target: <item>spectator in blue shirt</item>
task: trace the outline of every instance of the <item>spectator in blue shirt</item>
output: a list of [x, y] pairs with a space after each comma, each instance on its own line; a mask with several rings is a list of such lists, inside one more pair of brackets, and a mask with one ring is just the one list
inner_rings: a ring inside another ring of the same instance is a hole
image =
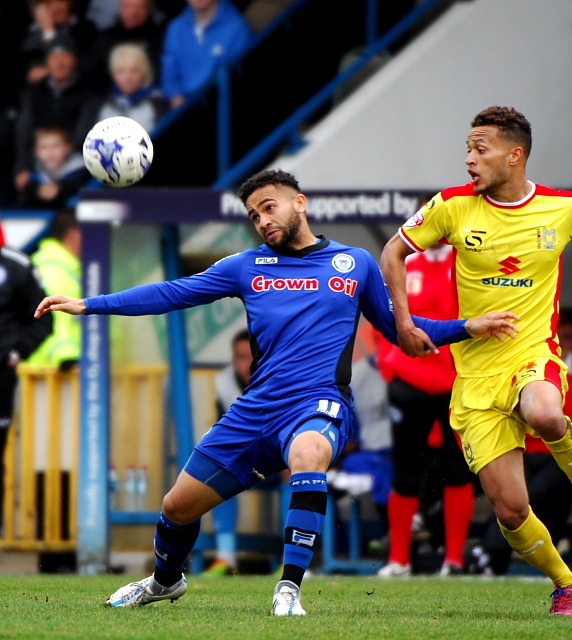
[[231, 63], [243, 54], [252, 40], [252, 34], [247, 22], [229, 0], [187, 0], [188, 6], [168, 24], [164, 42], [162, 60], [162, 90], [169, 99], [173, 108], [180, 106], [187, 96], [201, 89], [213, 76], [219, 65]]

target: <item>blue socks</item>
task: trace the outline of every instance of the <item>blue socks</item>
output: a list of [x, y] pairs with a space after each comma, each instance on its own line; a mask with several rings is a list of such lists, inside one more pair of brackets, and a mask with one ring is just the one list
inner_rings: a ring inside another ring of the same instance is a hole
[[281, 579], [291, 581], [299, 587], [313, 557], [314, 551], [324, 525], [327, 503], [327, 491], [326, 474], [318, 472], [304, 472], [291, 475], [290, 482], [292, 493], [285, 529], [284, 564], [283, 574]]
[[156, 566], [154, 574], [155, 579], [162, 587], [170, 587], [181, 579], [182, 570], [188, 555], [196, 543], [200, 529], [200, 518], [186, 526], [171, 522], [162, 512], [157, 524], [154, 542], [156, 561]]

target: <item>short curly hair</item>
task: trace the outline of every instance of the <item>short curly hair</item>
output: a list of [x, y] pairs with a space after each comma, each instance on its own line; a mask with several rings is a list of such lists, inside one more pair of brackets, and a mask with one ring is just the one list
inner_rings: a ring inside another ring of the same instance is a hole
[[502, 136], [522, 146], [527, 158], [530, 154], [532, 142], [531, 125], [524, 115], [512, 108], [499, 106], [491, 106], [477, 114], [471, 123], [471, 127], [494, 126], [498, 128]]
[[300, 193], [299, 183], [293, 175], [280, 169], [278, 170], [264, 170], [248, 178], [238, 189], [237, 193], [243, 204], [246, 205], [246, 201], [251, 194], [258, 189], [268, 185], [280, 185], [289, 187]]

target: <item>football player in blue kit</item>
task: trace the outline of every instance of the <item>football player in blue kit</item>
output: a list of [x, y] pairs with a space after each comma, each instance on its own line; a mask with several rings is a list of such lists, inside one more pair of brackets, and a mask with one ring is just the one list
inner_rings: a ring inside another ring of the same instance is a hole
[[[352, 397], [350, 385], [353, 344], [361, 312], [389, 341], [397, 342], [391, 302], [378, 265], [367, 251], [313, 235], [306, 216], [306, 198], [292, 174], [272, 170], [260, 172], [244, 182], [237, 192], [264, 243], [258, 248], [227, 257], [200, 274], [82, 300], [55, 295], [45, 298], [37, 308], [36, 318], [54, 310], [75, 314], [110, 314], [131, 315], [158, 314], [208, 303], [224, 297], [239, 297], [245, 305], [253, 358], [250, 386], [197, 445], [173, 487], [165, 496], [155, 535], [156, 568], [152, 576], [118, 589], [106, 602], [113, 607], [135, 607], [162, 600], [173, 600], [185, 594], [187, 584], [182, 568], [198, 537], [201, 516], [223, 501], [251, 487], [263, 476], [289, 467], [292, 496], [285, 528], [283, 574], [274, 591], [272, 615], [306, 615], [300, 601], [300, 586], [323, 528], [327, 499], [326, 471], [342, 452], [351, 433]], [[435, 346], [472, 338], [515, 337], [515, 314], [496, 312], [468, 320], [435, 321], [416, 317], [415, 323], [429, 334]]]

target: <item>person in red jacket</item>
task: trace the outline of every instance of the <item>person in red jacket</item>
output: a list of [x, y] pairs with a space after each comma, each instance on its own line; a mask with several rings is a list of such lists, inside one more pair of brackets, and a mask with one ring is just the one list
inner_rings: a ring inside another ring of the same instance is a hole
[[[442, 439], [442, 469], [445, 546], [445, 555], [440, 575], [445, 576], [463, 573], [463, 553], [473, 512], [474, 490], [471, 474], [464, 460], [460, 445], [449, 423], [449, 406], [452, 388], [456, 374], [449, 347], [441, 347], [438, 354], [432, 354], [424, 358], [412, 358], [380, 337], [378, 359], [378, 365], [387, 383], [392, 423], [394, 477], [388, 505], [389, 533], [389, 562], [377, 572], [381, 578], [411, 576], [411, 547], [413, 519], [420, 509], [422, 484], [431, 455], [429, 437], [436, 421], [440, 423]], [[408, 297], [411, 313], [439, 320], [459, 317], [451, 275], [453, 251], [449, 245], [438, 244], [424, 252], [411, 255], [406, 264]]]

